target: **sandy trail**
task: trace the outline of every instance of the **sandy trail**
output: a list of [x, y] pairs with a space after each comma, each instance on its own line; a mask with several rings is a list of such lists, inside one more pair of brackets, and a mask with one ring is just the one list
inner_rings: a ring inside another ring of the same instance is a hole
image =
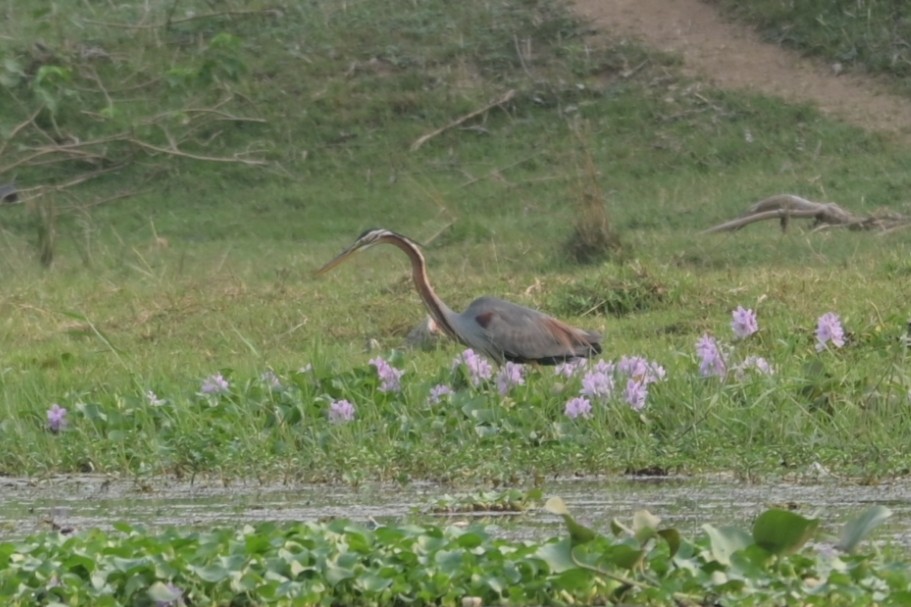
[[642, 39], [648, 46], [681, 55], [686, 72], [723, 88], [748, 89], [798, 102], [811, 103], [825, 113], [870, 130], [896, 134], [904, 138], [911, 136], [911, 101], [889, 92], [874, 78], [858, 74], [837, 73], [832, 66], [765, 42], [751, 29], [725, 21], [714, 7], [700, 0], [571, 0], [578, 13], [592, 22], [596, 27], [614, 35]]

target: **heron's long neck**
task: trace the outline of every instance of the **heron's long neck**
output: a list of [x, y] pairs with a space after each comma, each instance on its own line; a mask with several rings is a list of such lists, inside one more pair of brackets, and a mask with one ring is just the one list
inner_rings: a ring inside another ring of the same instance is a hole
[[456, 315], [436, 294], [430, 285], [426, 270], [426, 263], [422, 254], [418, 248], [410, 243], [397, 240], [388, 240], [388, 244], [393, 244], [405, 252], [412, 264], [412, 275], [415, 286], [426, 307], [434, 320], [445, 333], [454, 339], [458, 338], [450, 318]]

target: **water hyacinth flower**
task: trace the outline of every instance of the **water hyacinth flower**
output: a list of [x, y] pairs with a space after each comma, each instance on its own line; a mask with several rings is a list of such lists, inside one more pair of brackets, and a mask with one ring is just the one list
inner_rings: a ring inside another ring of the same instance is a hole
[[565, 406], [564, 412], [567, 417], [574, 419], [581, 417], [588, 418], [592, 416], [592, 406], [589, 400], [584, 397], [576, 397], [568, 401]]
[[732, 329], [738, 339], [744, 339], [752, 335], [758, 331], [758, 324], [755, 312], [751, 309], [745, 309], [740, 305], [732, 312]]
[[506, 362], [499, 373], [496, 380], [499, 393], [505, 396], [513, 386], [525, 384], [524, 375], [524, 367], [519, 364], [511, 362]]
[[581, 394], [584, 396], [607, 399], [612, 395], [614, 388], [614, 382], [612, 370], [601, 369], [595, 368], [587, 373], [583, 376]]
[[401, 392], [401, 384], [400, 380], [405, 371], [394, 367], [381, 357], [376, 357], [368, 362], [376, 368], [381, 384], [379, 388], [380, 392], [388, 393], [389, 392]]
[[448, 385], [442, 384], [438, 384], [432, 388], [428, 397], [428, 404], [433, 405], [437, 405], [447, 396], [453, 393], [452, 389]]
[[47, 429], [54, 434], [61, 432], [67, 426], [67, 409], [54, 402], [47, 412]]
[[465, 350], [453, 360], [452, 368], [456, 369], [460, 366], [464, 366], [468, 371], [470, 384], [476, 387], [482, 382], [491, 378], [493, 374], [493, 370], [491, 364], [484, 358], [469, 348]]
[[331, 423], [345, 423], [354, 420], [356, 411], [353, 404], [346, 400], [340, 400], [331, 402], [328, 413], [328, 418]]
[[636, 412], [641, 411], [644, 409], [648, 395], [648, 382], [644, 379], [637, 379], [632, 377], [628, 379], [625, 394], [625, 400]]
[[762, 375], [773, 375], [773, 369], [768, 361], [763, 357], [751, 355], [746, 358], [738, 365], [734, 368], [735, 374], [738, 380], [742, 380], [748, 371], [754, 371]]
[[818, 352], [824, 350], [830, 342], [836, 347], [841, 347], [845, 345], [844, 336], [844, 331], [839, 317], [836, 313], [830, 312], [820, 316], [817, 323], [816, 336], [817, 340], [816, 349]]
[[164, 405], [167, 401], [164, 399], [160, 399], [154, 391], [148, 390], [145, 394], [147, 400], [150, 406], [157, 407]]
[[275, 372], [270, 369], [263, 372], [260, 376], [260, 381], [271, 390], [277, 391], [281, 391], [283, 387], [280, 379]]
[[664, 380], [666, 376], [666, 370], [659, 364], [639, 356], [623, 356], [617, 364], [617, 370], [631, 378], [641, 381], [647, 384], [656, 383]]
[[574, 358], [555, 366], [554, 369], [555, 374], [569, 379], [577, 375], [585, 368], [587, 363], [586, 359], [580, 358]]
[[206, 378], [202, 384], [201, 389], [202, 394], [209, 395], [218, 395], [228, 393], [230, 386], [229, 382], [225, 379], [221, 373], [217, 373]]
[[726, 372], [726, 365], [716, 340], [705, 333], [697, 342], [696, 346], [697, 354], [700, 358], [700, 374], [704, 377], [709, 377], [714, 376], [723, 377]]

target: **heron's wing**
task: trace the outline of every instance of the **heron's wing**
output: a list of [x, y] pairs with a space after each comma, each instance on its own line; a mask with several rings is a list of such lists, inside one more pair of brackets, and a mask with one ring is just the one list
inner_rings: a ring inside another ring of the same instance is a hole
[[542, 364], [553, 364], [575, 357], [587, 357], [601, 352], [601, 337], [597, 334], [576, 328], [538, 311], [495, 298], [483, 297], [473, 302], [459, 317], [464, 332], [469, 334], [477, 343], [466, 340], [470, 346], [480, 348], [500, 360], [504, 359], [517, 362], [538, 362]]

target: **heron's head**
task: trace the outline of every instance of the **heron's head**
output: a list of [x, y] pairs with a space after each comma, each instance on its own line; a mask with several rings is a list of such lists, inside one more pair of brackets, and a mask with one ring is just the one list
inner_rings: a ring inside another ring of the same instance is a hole
[[355, 253], [368, 248], [376, 244], [384, 242], [405, 240], [411, 242], [406, 237], [386, 229], [380, 228], [373, 228], [365, 231], [357, 238], [355, 242], [341, 253], [315, 272], [317, 276], [322, 275], [340, 264]]

